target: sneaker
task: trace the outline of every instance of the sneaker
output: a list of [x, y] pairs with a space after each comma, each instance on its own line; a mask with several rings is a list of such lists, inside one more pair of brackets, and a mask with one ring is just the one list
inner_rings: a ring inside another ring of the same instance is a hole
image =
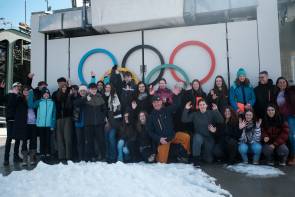
[[19, 156], [20, 155], [14, 155], [13, 161], [16, 163], [19, 163], [23, 161]]
[[188, 163], [188, 158], [184, 157], [177, 157], [177, 161], [180, 163]]
[[280, 161], [279, 164], [281, 166], [286, 166], [286, 162], [282, 161]]
[[23, 157], [22, 166], [28, 166], [29, 162], [28, 152], [23, 151], [22, 153]]
[[148, 161], [149, 163], [153, 163], [155, 160], [156, 155], [154, 154], [153, 154], [149, 156]]
[[5, 160], [3, 164], [5, 166], [9, 166], [9, 160]]

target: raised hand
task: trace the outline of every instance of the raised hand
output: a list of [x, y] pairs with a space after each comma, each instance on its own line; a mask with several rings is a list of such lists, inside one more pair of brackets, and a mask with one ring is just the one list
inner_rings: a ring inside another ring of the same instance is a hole
[[5, 88], [5, 82], [3, 80], [0, 84], [0, 88]]
[[247, 124], [245, 120], [241, 120], [240, 118], [239, 123], [239, 129], [241, 129], [245, 128]]
[[211, 123], [208, 127], [208, 130], [213, 133], [215, 133], [217, 129], [216, 130], [216, 126], [215, 128]]
[[132, 108], [134, 111], [137, 107], [137, 105], [136, 101], [132, 101], [131, 106], [132, 104]]
[[155, 93], [155, 91], [153, 85], [150, 85], [149, 88], [149, 93], [150, 95], [154, 95]]
[[160, 138], [160, 143], [163, 144], [168, 144], [168, 143], [167, 140], [166, 142], [167, 138], [163, 137]]
[[215, 100], [219, 97], [215, 94], [214, 90], [210, 90], [212, 91], [210, 92], [213, 100]]
[[95, 77], [95, 75], [96, 75], [94, 71], [91, 71], [90, 73], [91, 77]]
[[35, 74], [34, 73], [30, 73], [26, 76], [31, 79], [33, 78]]
[[260, 128], [262, 121], [261, 117], [257, 122], [256, 120], [256, 128]]
[[218, 110], [218, 108], [216, 104], [214, 103], [212, 103], [212, 110]]
[[191, 103], [193, 102], [190, 101], [186, 103], [185, 108], [186, 109], [188, 110], [192, 108], [192, 104]]

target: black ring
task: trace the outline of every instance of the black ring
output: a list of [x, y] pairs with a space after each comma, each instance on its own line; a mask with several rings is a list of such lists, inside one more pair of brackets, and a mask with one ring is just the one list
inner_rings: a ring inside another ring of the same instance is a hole
[[[125, 55], [122, 61], [121, 67], [122, 66], [124, 69], [126, 66], [126, 64], [127, 60], [132, 53], [143, 48], [148, 49], [156, 53], [160, 59], [161, 65], [166, 63], [163, 56], [159, 50], [158, 50], [154, 47], [150, 45], [137, 45], [129, 50]], [[161, 69], [161, 70], [158, 77], [152, 82], [148, 85], [153, 85], [153, 86], [157, 84], [162, 78], [164, 74], [165, 69]]]

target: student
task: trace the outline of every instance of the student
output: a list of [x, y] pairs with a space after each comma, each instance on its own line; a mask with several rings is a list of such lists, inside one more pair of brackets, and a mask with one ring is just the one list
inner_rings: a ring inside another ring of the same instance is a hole
[[75, 131], [77, 142], [78, 161], [82, 161], [85, 160], [85, 118], [84, 109], [85, 107], [83, 101], [86, 98], [88, 90], [86, 86], [82, 85], [79, 88], [78, 92], [78, 96], [73, 102], [73, 118], [75, 127]]
[[[172, 105], [165, 107], [163, 106], [163, 102], [160, 97], [156, 95], [152, 99], [153, 110], [150, 114], [147, 122], [146, 129], [154, 144], [156, 144], [157, 150], [157, 155], [156, 157], [158, 162], [163, 163], [167, 163], [169, 155], [170, 144], [181, 144], [181, 147], [188, 153], [190, 149], [190, 137], [188, 134], [180, 132], [175, 133], [173, 126], [173, 120], [172, 116], [180, 105], [180, 97], [176, 96], [180, 93], [180, 89], [174, 87], [173, 94], [175, 95], [173, 100]], [[183, 155], [179, 155], [178, 160], [182, 162], [187, 160]]]
[[[26, 127], [23, 134], [22, 146], [23, 164], [24, 165], [28, 165], [28, 163], [32, 164], [32, 165], [37, 163], [36, 159], [37, 141], [36, 114], [34, 108], [34, 94], [33, 89], [27, 86], [26, 85], [23, 89], [23, 94], [26, 104], [23, 106], [26, 106], [27, 111], [25, 119], [26, 123]], [[28, 145], [29, 142], [29, 147]]]
[[239, 142], [239, 151], [242, 157], [244, 163], [248, 163], [248, 152], [254, 153], [253, 154], [253, 164], [258, 166], [262, 147], [260, 143], [261, 133], [261, 128], [260, 128], [262, 120], [260, 118], [256, 123], [253, 111], [253, 110], [249, 109], [245, 111], [245, 118], [243, 119], [239, 118], [239, 127], [241, 134], [242, 132]]
[[259, 74], [259, 82], [258, 86], [254, 88], [254, 89], [256, 100], [254, 107], [257, 118], [264, 118], [265, 116], [266, 109], [267, 105], [271, 103], [275, 103], [275, 96], [276, 90], [275, 85], [274, 85], [272, 80], [270, 78], [269, 80], [268, 72], [266, 71], [261, 71]]
[[212, 106], [213, 103], [215, 103], [220, 111], [221, 112], [223, 112], [225, 107], [228, 106], [229, 103], [228, 98], [228, 89], [224, 79], [222, 76], [218, 75], [215, 79], [214, 87], [209, 93], [206, 100], [207, 100], [209, 106]]
[[263, 147], [263, 153], [266, 158], [268, 166], [269, 165], [274, 165], [273, 156], [275, 152], [278, 155], [279, 159], [279, 164], [283, 166], [285, 166], [289, 152], [289, 150], [286, 145], [288, 138], [289, 129], [288, 126], [287, 122], [280, 116], [279, 112], [275, 106], [276, 105], [270, 104], [267, 107], [266, 111], [266, 115], [263, 121], [262, 128], [262, 140], [264, 144]]
[[252, 109], [255, 103], [255, 96], [254, 91], [252, 87], [248, 78], [246, 78], [246, 71], [242, 68], [240, 68], [237, 73], [237, 77], [236, 80], [230, 89], [230, 98], [229, 96], [230, 103], [234, 110], [238, 113], [243, 113], [247, 110]]
[[5, 99], [6, 103], [6, 115], [5, 113], [6, 118], [7, 132], [7, 136], [5, 146], [4, 162], [4, 166], [8, 166], [9, 164], [9, 157], [12, 139], [15, 139], [14, 151], [14, 157], [13, 161], [16, 162], [20, 162], [22, 161], [20, 157], [19, 156], [19, 150], [20, 140], [15, 138], [15, 131], [14, 127], [15, 123], [15, 118], [17, 107], [17, 103], [22, 99], [20, 93], [21, 85], [19, 82], [15, 82], [12, 86], [12, 88], [8, 94]]
[[56, 109], [54, 101], [50, 98], [50, 92], [47, 88], [43, 88], [42, 91], [42, 99], [35, 102], [35, 105], [37, 109], [37, 114], [36, 125], [40, 135], [40, 147], [41, 159], [49, 159], [49, 158], [51, 154], [51, 133], [54, 129], [56, 126]]
[[136, 140], [137, 136], [137, 134], [135, 126], [135, 122], [133, 117], [132, 112], [127, 112], [123, 114], [123, 121], [122, 125], [120, 129], [119, 136], [118, 145], [117, 143], [118, 159], [116, 160], [123, 162], [132, 162], [136, 161], [136, 153], [138, 148]]
[[198, 101], [201, 99], [206, 99], [206, 94], [203, 90], [200, 81], [198, 79], [194, 79], [191, 83], [191, 89], [186, 91], [184, 94], [184, 104], [188, 103], [190, 101], [193, 107], [189, 110], [193, 111], [197, 111], [199, 106], [198, 105]]
[[189, 110], [193, 107], [191, 102], [189, 101], [186, 105], [182, 115], [182, 122], [193, 122], [194, 128], [192, 149], [193, 159], [194, 166], [199, 166], [201, 158], [201, 150], [205, 151], [202, 154], [204, 160], [209, 163], [213, 162], [213, 157], [214, 139], [213, 135], [216, 131], [216, 124], [223, 122], [223, 118], [218, 109], [216, 104], [212, 104], [212, 111], [207, 109], [207, 102], [203, 99], [198, 100], [199, 111], [195, 112], [189, 113]]
[[137, 104], [136, 113], [138, 116], [138, 112], [141, 111], [145, 111], [149, 113], [152, 111], [152, 106], [151, 101], [152, 95], [150, 94], [154, 94], [153, 87], [151, 86], [149, 87], [153, 90], [149, 91], [149, 90], [144, 82], [139, 82], [137, 86], [137, 90], [133, 99]]
[[222, 124], [218, 124], [217, 127], [217, 131], [215, 135], [215, 144], [213, 152], [215, 157], [218, 159], [225, 159], [226, 162], [230, 165], [232, 165], [235, 161], [236, 155], [237, 157], [239, 139], [241, 135], [240, 131], [238, 127], [238, 119], [234, 110], [229, 106], [228, 106], [224, 108], [223, 114], [224, 118], [224, 122]]
[[288, 165], [295, 165], [295, 86], [290, 86], [287, 91], [286, 94], [286, 99], [289, 110], [288, 116], [289, 134], [289, 138], [291, 150], [290, 160], [288, 163]]
[[108, 113], [107, 114], [108, 120], [107, 124], [105, 128], [106, 146], [106, 158], [108, 163], [112, 163], [116, 162], [117, 159], [116, 154], [117, 145], [117, 141], [116, 137], [119, 132], [121, 125], [122, 119], [121, 104], [118, 96], [115, 90], [112, 86], [111, 84], [106, 84], [105, 89], [104, 97], [105, 101], [107, 104]]
[[[104, 129], [107, 110], [105, 102], [103, 98], [97, 91], [97, 87], [95, 83], [91, 83], [89, 86], [89, 93], [83, 100], [84, 107], [85, 133], [85, 160], [88, 161], [105, 160], [105, 142]], [[98, 156], [95, 152], [95, 142], [98, 146]]]
[[151, 163], [155, 161], [156, 152], [154, 142], [153, 144], [152, 140], [148, 134], [147, 130], [146, 129], [146, 125], [148, 117], [148, 116], [147, 112], [143, 111], [140, 111], [138, 115], [138, 119], [136, 127], [138, 138], [139, 147], [139, 151], [143, 160], [148, 163]]
[[165, 106], [171, 105], [173, 101], [173, 92], [168, 88], [167, 87], [167, 83], [166, 79], [163, 78], [159, 81], [158, 88], [155, 92], [155, 95], [159, 96]]
[[62, 84], [55, 94], [55, 96], [53, 99], [55, 103], [56, 107], [57, 119], [57, 125], [56, 129], [57, 139], [58, 155], [58, 159], [63, 162], [72, 158], [72, 105], [70, 93], [69, 89], [66, 84]]

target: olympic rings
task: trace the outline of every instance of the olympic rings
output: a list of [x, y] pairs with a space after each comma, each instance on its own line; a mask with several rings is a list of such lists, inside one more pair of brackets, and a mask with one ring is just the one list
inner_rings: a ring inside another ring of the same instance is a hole
[[[122, 63], [122, 67], [125, 68], [126, 66], [126, 64], [127, 60], [132, 53], [138, 50], [142, 49], [142, 45], [138, 45], [134, 47], [129, 50], [123, 58]], [[164, 58], [162, 54], [161, 54], [159, 50], [154, 47], [150, 45], [143, 45], [143, 48], [148, 49], [154, 52], [158, 55], [161, 64], [165, 64]], [[155, 85], [160, 81], [164, 74], [164, 69], [161, 69], [161, 70], [158, 77], [157, 77], [155, 81], [151, 82], [151, 85]]]
[[[211, 60], [211, 64], [209, 72], [204, 78], [200, 80], [200, 83], [203, 84], [207, 82], [212, 76], [214, 72], [216, 65], [216, 61], [214, 53], [212, 49], [206, 44], [202, 42], [198, 41], [186, 41], [177, 46], [173, 51], [169, 59], [169, 64], [173, 64], [174, 62], [175, 57], [178, 52], [185, 47], [190, 46], [197, 46], [202, 48], [207, 51], [209, 55]], [[180, 81], [185, 82], [177, 76], [176, 72], [172, 69], [169, 70], [176, 81]]]
[[184, 85], [188, 85], [190, 82], [188, 75], [179, 67], [173, 64], [164, 64], [160, 65], [156, 67], [147, 75], [146, 80], [145, 80], [148, 85], [151, 78], [157, 71], [168, 68], [173, 69], [179, 72], [185, 79], [184, 83], [186, 84]]
[[96, 53], [101, 53], [106, 55], [110, 58], [111, 58], [112, 61], [114, 65], [116, 65], [118, 64], [116, 59], [114, 55], [112, 53], [105, 49], [100, 48], [97, 48], [93, 49], [89, 51], [85, 54], [84, 55], [80, 61], [79, 63], [78, 70], [78, 76], [81, 83], [85, 85], [88, 84], [85, 79], [83, 75], [83, 67], [85, 62], [89, 57], [90, 56]]
[[[132, 74], [132, 78], [137, 85], [139, 83], [139, 81], [135, 73], [129, 70], [128, 68], [118, 67], [118, 71], [122, 73], [126, 72], [130, 72]], [[108, 69], [100, 79], [101, 80], [103, 81], [105, 77], [110, 77], [110, 74], [112, 69], [109, 69], [109, 71]]]

